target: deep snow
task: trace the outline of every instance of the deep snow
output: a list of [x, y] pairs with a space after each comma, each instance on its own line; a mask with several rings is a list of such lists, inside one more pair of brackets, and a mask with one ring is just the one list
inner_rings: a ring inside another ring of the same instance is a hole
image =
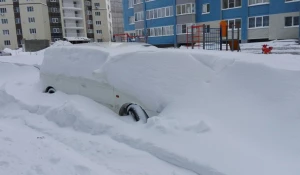
[[[38, 81], [38, 69], [28, 66], [20, 66], [9, 63], [0, 63], [1, 79], [0, 102], [1, 138], [0, 145], [7, 144], [24, 145], [24, 149], [36, 148], [29, 154], [22, 154], [22, 149], [15, 154], [15, 147], [11, 145], [5, 147], [6, 156], [0, 156], [0, 170], [7, 174], [19, 174], [23, 172], [53, 174], [51, 169], [52, 165], [45, 160], [51, 160], [51, 152], [59, 152], [53, 156], [55, 160], [60, 159], [57, 174], [71, 174], [76, 171], [80, 174], [94, 174], [105, 171], [116, 174], [194, 174], [190, 171], [203, 175], [221, 174], [232, 175], [251, 175], [256, 174], [271, 175], [279, 175], [283, 174], [298, 175], [300, 171], [299, 165], [300, 161], [300, 136], [299, 121], [300, 111], [298, 105], [300, 101], [300, 84], [298, 80], [300, 72], [300, 56], [284, 55], [258, 55], [239, 53], [176, 50], [169, 53], [175, 55], [189, 52], [188, 63], [162, 55], [149, 58], [128, 57], [124, 59], [113, 59], [105, 63], [107, 68], [101, 73], [108, 73], [105, 79], [125, 90], [134, 89], [128, 92], [141, 89], [145, 91], [153, 90], [141, 83], [137, 84], [133, 82], [145, 82], [145, 76], [134, 76], [132, 84], [129, 82], [122, 86], [113, 81], [116, 75], [123, 76], [146, 74], [147, 80], [151, 81], [155, 92], [170, 101], [165, 102], [166, 107], [159, 116], [150, 118], [147, 124], [135, 123], [125, 118], [119, 117], [106, 108], [86, 98], [74, 95], [69, 95], [59, 92], [53, 95], [41, 93]], [[172, 88], [173, 78], [168, 76], [170, 72], [177, 73], [176, 69], [183, 73], [176, 77], [179, 81], [188, 82], [190, 86], [178, 97], [178, 101], [173, 98], [167, 98], [169, 94], [181, 93], [179, 87]], [[38, 161], [31, 155], [39, 149], [43, 150], [37, 154], [45, 161]], [[152, 71], [157, 62], [160, 63], [159, 72]], [[23, 163], [11, 169], [11, 165], [18, 160]], [[128, 65], [138, 65], [128, 73]], [[20, 128], [21, 132], [10, 134], [16, 128]], [[32, 158], [33, 162], [27, 162], [27, 156]], [[63, 156], [67, 153], [63, 150], [69, 150], [68, 156]], [[118, 69], [118, 74], [111, 74]], [[23, 56], [24, 60], [31, 56]], [[16, 140], [15, 143], [8, 140]], [[154, 95], [150, 93], [147, 97]], [[28, 140], [23, 139], [30, 136]]]

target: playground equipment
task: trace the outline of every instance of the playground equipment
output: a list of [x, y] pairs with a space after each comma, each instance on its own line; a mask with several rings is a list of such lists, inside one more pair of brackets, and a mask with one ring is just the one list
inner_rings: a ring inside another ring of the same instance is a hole
[[221, 21], [220, 23], [220, 27], [218, 28], [210, 28], [210, 25], [204, 25], [206, 24], [188, 26], [187, 29], [186, 39], [187, 41], [187, 48], [191, 47], [193, 50], [196, 47], [208, 50], [222, 50], [223, 48], [223, 43], [225, 43], [226, 50], [228, 50], [228, 44], [229, 46], [231, 51], [238, 50], [236, 51], [241, 51], [240, 44], [240, 26], [241, 25], [237, 24], [236, 25], [232, 24], [229, 26], [231, 31], [229, 34], [228, 30], [228, 26], [226, 21]]
[[271, 54], [271, 52], [273, 49], [273, 47], [269, 46], [271, 47], [266, 47], [269, 45], [265, 44], [263, 45], [262, 46], [262, 53], [265, 54]]

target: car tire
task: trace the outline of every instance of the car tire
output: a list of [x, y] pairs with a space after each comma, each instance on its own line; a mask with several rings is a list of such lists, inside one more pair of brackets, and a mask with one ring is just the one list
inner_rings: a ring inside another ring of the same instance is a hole
[[147, 123], [147, 121], [149, 117], [145, 111], [141, 106], [134, 104], [132, 104], [128, 106], [127, 109], [127, 115], [128, 115], [132, 116], [135, 121], [138, 122], [140, 121], [144, 123]]
[[44, 91], [47, 93], [52, 94], [56, 92], [56, 91], [53, 87], [49, 87]]

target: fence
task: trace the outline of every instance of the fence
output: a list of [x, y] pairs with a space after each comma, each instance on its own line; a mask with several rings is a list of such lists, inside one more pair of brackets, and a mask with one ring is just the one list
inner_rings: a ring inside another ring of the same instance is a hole
[[238, 25], [234, 26], [230, 26], [230, 31], [228, 28], [227, 23], [224, 27], [220, 25], [220, 28], [210, 28], [210, 26], [202, 25], [194, 25], [187, 27], [187, 31], [186, 38], [187, 48], [191, 47], [193, 50], [196, 46], [196, 48], [208, 50], [223, 50], [224, 48], [223, 43], [225, 43], [226, 50], [228, 50], [228, 46], [229, 44], [231, 51], [236, 50], [240, 51], [239, 43], [240, 37], [240, 28]]
[[122, 33], [124, 34], [114, 34], [113, 37], [114, 38], [113, 41], [116, 42], [145, 42], [145, 37], [143, 36], [132, 36], [127, 33]]

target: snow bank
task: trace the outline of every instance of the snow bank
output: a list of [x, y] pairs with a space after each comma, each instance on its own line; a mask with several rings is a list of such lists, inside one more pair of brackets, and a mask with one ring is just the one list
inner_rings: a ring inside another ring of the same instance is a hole
[[67, 41], [64, 41], [60, 40], [55, 42], [49, 47], [65, 46], [71, 45], [73, 44]]
[[143, 50], [134, 50], [118, 48], [118, 52], [111, 53], [111, 48], [106, 48], [100, 53], [109, 53], [108, 58], [101, 61], [101, 66], [95, 73], [97, 78], [103, 79], [122, 90], [139, 98], [143, 98], [163, 111], [158, 117], [150, 118], [146, 125], [136, 124], [125, 122], [114, 115], [108, 113], [104, 107], [89, 100], [58, 93], [53, 95], [37, 93], [37, 89], [32, 88], [35, 80], [23, 85], [18, 83], [26, 81], [25, 77], [21, 77], [18, 81], [5, 86], [0, 97], [7, 100], [11, 100], [23, 110], [40, 115], [62, 127], [69, 127], [75, 130], [100, 136], [104, 135], [121, 144], [149, 153], [166, 162], [202, 175], [241, 175], [265, 174], [280, 175], [284, 174], [299, 175], [300, 169], [298, 165], [300, 161], [299, 121], [300, 85], [298, 79], [300, 72], [300, 60], [298, 56], [288, 55], [258, 55], [239, 53], [223, 52], [171, 50], [166, 51], [161, 49]]

